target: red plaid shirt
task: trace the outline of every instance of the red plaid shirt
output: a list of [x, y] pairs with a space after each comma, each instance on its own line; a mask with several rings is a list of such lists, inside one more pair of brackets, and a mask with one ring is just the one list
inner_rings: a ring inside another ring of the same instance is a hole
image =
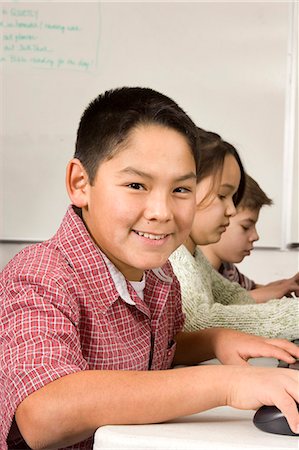
[[[92, 240], [79, 216], [70, 207], [58, 231], [53, 238], [46, 242], [27, 247], [14, 257], [0, 275], [0, 415], [2, 423], [0, 433], [0, 449], [14, 448], [6, 443], [17, 406], [30, 394], [57, 378], [82, 370], [158, 370], [170, 368], [175, 350], [174, 337], [181, 329], [185, 320], [182, 312], [179, 284], [172, 271], [170, 263], [163, 265], [163, 271], [171, 280], [158, 276], [151, 270], [145, 272], [144, 302], [136, 293], [132, 287], [121, 275], [123, 287], [129, 295], [129, 301], [121, 297], [101, 253]], [[69, 448], [92, 449], [92, 438]]]

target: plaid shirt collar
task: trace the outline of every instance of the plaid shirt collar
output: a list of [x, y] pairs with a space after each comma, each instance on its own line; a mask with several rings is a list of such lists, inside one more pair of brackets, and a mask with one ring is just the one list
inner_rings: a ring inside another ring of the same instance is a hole
[[105, 262], [115, 285], [116, 289], [118, 292], [120, 297], [127, 303], [131, 305], [135, 305], [135, 303], [132, 299], [128, 291], [128, 289], [125, 277], [123, 275], [114, 265], [100, 249], [99, 248], [99, 252], [100, 252], [102, 257]]
[[[49, 241], [51, 246], [58, 246], [64, 255], [70, 267], [73, 268], [80, 278], [82, 283], [88, 285], [88, 289], [97, 297], [103, 278], [105, 279], [105, 294], [101, 293], [101, 309], [105, 313], [119, 297], [129, 305], [135, 305], [144, 313], [149, 314], [149, 312], [131, 285], [127, 281], [123, 275], [106, 256], [93, 241], [85, 226], [83, 221], [75, 211], [74, 207], [70, 205], [59, 229], [54, 237]], [[145, 271], [145, 278], [151, 271], [163, 283], [171, 285], [172, 278], [166, 276], [161, 268], [157, 268], [150, 271]]]

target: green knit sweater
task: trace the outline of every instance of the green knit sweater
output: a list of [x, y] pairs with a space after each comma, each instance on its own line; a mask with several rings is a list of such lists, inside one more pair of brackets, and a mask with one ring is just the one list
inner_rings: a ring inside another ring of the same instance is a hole
[[183, 309], [186, 315], [185, 331], [193, 331], [210, 327], [225, 327], [240, 330], [249, 333], [267, 337], [280, 337], [293, 340], [299, 338], [299, 298], [290, 298], [274, 299], [264, 303], [257, 304], [243, 287], [236, 283], [230, 282], [217, 272], [205, 257], [199, 248], [196, 249], [195, 256], [193, 256], [183, 244], [169, 258], [181, 286]]

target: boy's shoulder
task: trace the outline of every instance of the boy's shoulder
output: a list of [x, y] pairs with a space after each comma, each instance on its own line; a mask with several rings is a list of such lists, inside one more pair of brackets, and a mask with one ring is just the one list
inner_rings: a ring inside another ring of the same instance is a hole
[[4, 268], [1, 274], [1, 278], [6, 284], [10, 281], [23, 280], [28, 283], [41, 281], [46, 278], [49, 280], [52, 279], [65, 278], [65, 274], [71, 274], [71, 269], [67, 262], [59, 250], [48, 245], [48, 242], [43, 242], [32, 245], [29, 245], [14, 256]]
[[[7, 265], [0, 274], [0, 294], [5, 300], [4, 307], [25, 298], [43, 298], [43, 304], [51, 304], [64, 311], [77, 320], [81, 305], [91, 303], [91, 299], [101, 300], [109, 299], [116, 293], [113, 282], [99, 250], [93, 242], [80, 217], [70, 217], [68, 212], [56, 234], [47, 241], [28, 246], [19, 252]], [[73, 218], [75, 223], [71, 223]]]
[[9, 262], [4, 268], [1, 275], [6, 281], [10, 279], [26, 279], [35, 280], [44, 278], [51, 279], [57, 279], [72, 276], [77, 272], [79, 268], [84, 271], [83, 265], [88, 266], [89, 264], [88, 256], [90, 253], [90, 246], [95, 254], [97, 253], [94, 245], [82, 221], [70, 206], [58, 230], [54, 236], [46, 241], [27, 246], [16, 255]]

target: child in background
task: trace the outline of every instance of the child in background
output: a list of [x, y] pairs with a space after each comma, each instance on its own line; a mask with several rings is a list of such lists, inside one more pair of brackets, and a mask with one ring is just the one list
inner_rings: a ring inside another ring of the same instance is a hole
[[263, 206], [272, 204], [272, 200], [268, 198], [264, 192], [253, 178], [246, 174], [245, 192], [240, 202], [237, 207], [237, 212], [235, 216], [231, 217], [229, 225], [219, 241], [211, 244], [200, 246], [203, 253], [213, 266], [217, 270], [226, 278], [233, 282], [237, 282], [243, 287], [248, 290], [250, 295], [254, 298], [257, 303], [267, 301], [274, 298], [281, 298], [284, 296], [290, 296], [293, 292], [297, 297], [299, 294], [299, 273], [288, 279], [278, 280], [264, 285], [258, 284], [241, 273], [235, 265], [235, 263], [240, 263], [246, 256], [250, 255], [253, 245], [259, 238], [256, 228], [256, 224], [258, 220], [260, 211]]
[[297, 298], [274, 299], [266, 303], [256, 304], [249, 292], [236, 283], [232, 283], [220, 275], [212, 266], [204, 255], [199, 247], [218, 241], [228, 227], [242, 199], [243, 192], [242, 176], [240, 187], [230, 170], [230, 161], [234, 161], [235, 165], [239, 165], [241, 173], [244, 173], [239, 157], [234, 147], [221, 139], [218, 135], [200, 130], [201, 139], [206, 142], [201, 144], [201, 154], [196, 197], [197, 206], [195, 216], [190, 235], [183, 245], [174, 252], [170, 258], [174, 271], [180, 282], [183, 305], [183, 309], [186, 315], [185, 331], [194, 331], [211, 327], [225, 327], [239, 330], [267, 337], [282, 337], [293, 340], [299, 338], [299, 302]]
[[[299, 414], [294, 401], [299, 401], [299, 374], [287, 369], [249, 367], [247, 361], [250, 357], [271, 356], [290, 362], [299, 357], [299, 348], [284, 340], [270, 340], [225, 329], [210, 329], [192, 333], [182, 332], [183, 318], [179, 284], [168, 261], [169, 255], [188, 238], [194, 216], [198, 147], [197, 130], [192, 121], [174, 101], [154, 90], [142, 88], [123, 88], [107, 92], [94, 100], [83, 113], [78, 129], [75, 156], [68, 165], [66, 179], [68, 193], [72, 203], [54, 237], [45, 242], [25, 248], [8, 263], [0, 276], [0, 412], [2, 419], [0, 450], [26, 448], [25, 440], [30, 448], [92, 448], [92, 435], [98, 427], [107, 424], [156, 423], [223, 405], [244, 409], [254, 409], [264, 404], [274, 404], [281, 409], [295, 432], [299, 430]], [[190, 365], [214, 357], [228, 365], [187, 367], [169, 371], [173, 364]], [[239, 168], [234, 166], [235, 186], [240, 182]]]

